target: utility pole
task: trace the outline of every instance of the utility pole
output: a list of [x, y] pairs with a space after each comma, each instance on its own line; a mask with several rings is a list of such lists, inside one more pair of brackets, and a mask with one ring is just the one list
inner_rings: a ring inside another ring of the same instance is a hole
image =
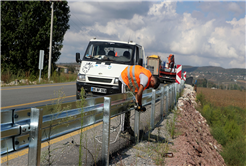
[[49, 54], [49, 58], [48, 73], [48, 80], [50, 80], [51, 66], [51, 60], [52, 46], [52, 40], [53, 26], [53, 7], [54, 3], [53, 5], [54, 2], [52, 2], [51, 8], [52, 6], [51, 17], [51, 24], [50, 37], [50, 41]]
[[51, 3], [51, 14], [50, 29], [50, 46], [49, 55], [49, 59], [48, 74], [48, 80], [50, 80], [51, 66], [51, 61], [52, 47], [52, 40], [53, 26], [54, 9], [54, 2], [61, 2], [61, 0], [43, 0], [46, 2], [50, 1]]

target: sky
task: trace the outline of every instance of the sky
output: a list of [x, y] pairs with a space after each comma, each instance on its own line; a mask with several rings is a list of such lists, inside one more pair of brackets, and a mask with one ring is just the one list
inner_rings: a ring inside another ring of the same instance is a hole
[[123, 41], [134, 41], [144, 47], [146, 56], [155, 54], [160, 56], [163, 61], [167, 61], [168, 54], [175, 54], [175, 64], [195, 66], [219, 66], [225, 68], [246, 68], [245, 51], [246, 47], [245, 40], [245, 2], [243, 1], [156, 1], [122, 1], [118, 2], [112, 1], [104, 1], [67, 1], [70, 8], [70, 28], [65, 34], [60, 58], [57, 63], [75, 62], [75, 55], [77, 51], [83, 56], [90, 39], [96, 38], [99, 39]]

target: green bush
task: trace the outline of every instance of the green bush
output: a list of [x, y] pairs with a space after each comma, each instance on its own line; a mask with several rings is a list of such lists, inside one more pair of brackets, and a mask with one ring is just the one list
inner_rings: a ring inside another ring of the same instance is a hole
[[5, 81], [3, 82], [8, 83], [12, 81], [12, 74], [11, 74], [9, 69], [5, 70], [2, 70], [1, 73], [1, 81]]
[[197, 94], [196, 98], [196, 102], [200, 102], [201, 106], [203, 107], [206, 102], [205, 97], [206, 96], [202, 93], [198, 93], [200, 94]]
[[211, 123], [214, 125], [212, 126], [221, 125], [225, 125], [223, 124], [222, 124], [221, 119], [223, 119], [224, 118], [222, 112], [221, 114], [221, 109], [219, 108], [213, 108], [212, 112]]
[[204, 116], [207, 121], [209, 125], [212, 125], [212, 118], [213, 114], [212, 111], [213, 111], [210, 105], [209, 104], [205, 104], [207, 105], [204, 105], [201, 112], [203, 116]]
[[246, 165], [246, 109], [242, 109], [238, 107], [233, 106], [223, 107], [216, 107], [209, 103], [205, 100], [205, 96], [201, 93], [197, 95], [197, 99], [201, 104], [202, 108], [199, 108], [201, 113], [211, 127], [211, 133], [216, 140], [224, 147], [221, 154], [228, 166], [229, 165]]
[[242, 131], [240, 127], [234, 120], [229, 120], [231, 121], [227, 121], [224, 128], [225, 132], [227, 136], [228, 141], [230, 141], [230, 142], [240, 137], [242, 133]]
[[246, 109], [242, 109], [238, 107], [230, 106], [222, 108], [223, 113], [227, 116], [229, 120], [235, 120], [236, 123], [240, 126], [241, 126], [242, 129], [245, 133], [246, 125]]
[[219, 143], [223, 146], [225, 146], [227, 142], [227, 136], [223, 126], [218, 125], [218, 126], [213, 127], [212, 130], [211, 134], [213, 135], [213, 136], [218, 142]]
[[242, 139], [235, 139], [235, 140], [227, 144], [224, 148], [224, 149], [221, 154], [225, 161], [227, 165], [236, 166], [242, 166], [246, 165], [246, 141]]

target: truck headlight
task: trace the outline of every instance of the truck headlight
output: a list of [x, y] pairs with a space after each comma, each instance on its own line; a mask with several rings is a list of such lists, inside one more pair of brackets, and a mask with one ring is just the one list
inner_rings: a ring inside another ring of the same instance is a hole
[[86, 79], [85, 78], [85, 74], [78, 74], [77, 79], [79, 81], [85, 81]]
[[120, 79], [116, 78], [114, 80], [114, 84], [118, 84], [119, 80]]

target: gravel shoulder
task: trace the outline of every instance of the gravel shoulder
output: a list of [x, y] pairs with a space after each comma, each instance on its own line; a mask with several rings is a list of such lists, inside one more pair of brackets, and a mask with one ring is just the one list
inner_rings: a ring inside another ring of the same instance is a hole
[[[191, 85], [185, 85], [182, 97], [179, 98], [177, 106], [177, 111], [173, 111], [169, 113], [159, 125], [150, 133], [142, 137], [140, 143], [136, 145], [135, 144], [117, 153], [110, 161], [110, 165], [149, 165], [192, 165], [226, 165], [223, 158], [219, 153], [222, 149], [222, 147], [213, 137], [210, 132], [209, 126], [206, 122], [206, 119], [195, 109], [197, 105], [195, 100], [196, 94]], [[175, 131], [173, 128], [172, 122], [175, 122]]]

